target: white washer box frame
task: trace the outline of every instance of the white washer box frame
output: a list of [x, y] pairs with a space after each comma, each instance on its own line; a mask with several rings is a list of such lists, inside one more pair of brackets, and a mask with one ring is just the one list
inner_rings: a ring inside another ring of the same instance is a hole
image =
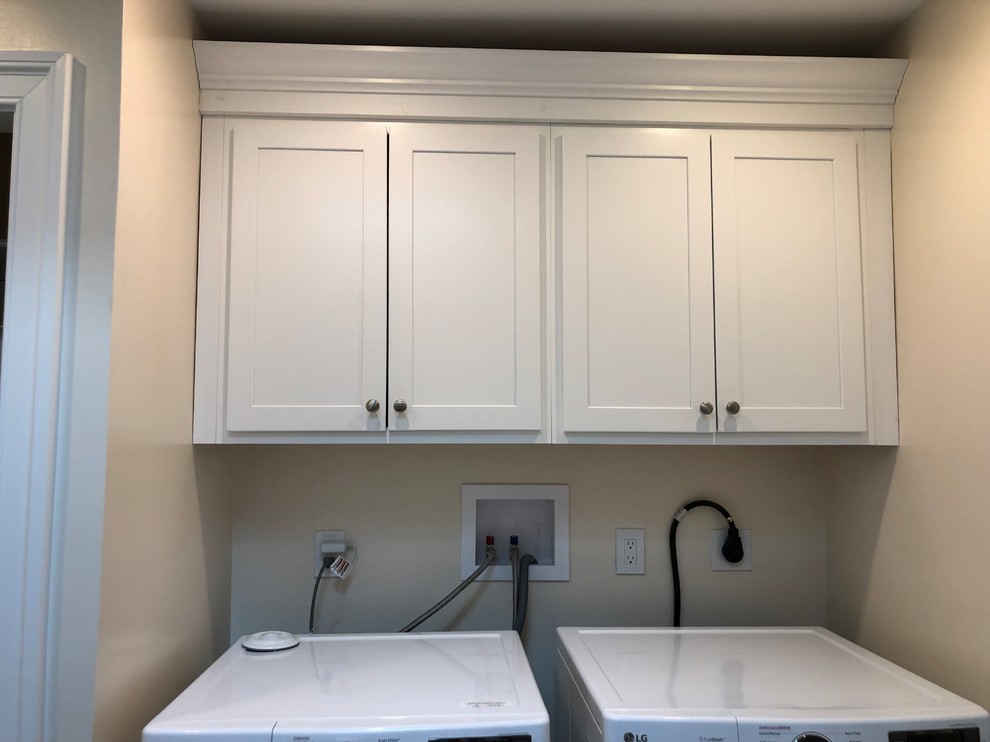
[[[477, 568], [475, 544], [477, 508], [479, 500], [551, 500], [553, 504], [554, 529], [553, 533], [554, 553], [554, 565], [532, 564], [529, 569], [529, 581], [569, 581], [569, 484], [464, 484], [461, 489], [462, 504], [461, 511], [461, 580], [467, 577]], [[480, 575], [478, 581], [512, 581], [512, 570], [510, 565], [493, 565]], [[503, 552], [508, 549], [508, 544], [496, 544], [497, 549]]]

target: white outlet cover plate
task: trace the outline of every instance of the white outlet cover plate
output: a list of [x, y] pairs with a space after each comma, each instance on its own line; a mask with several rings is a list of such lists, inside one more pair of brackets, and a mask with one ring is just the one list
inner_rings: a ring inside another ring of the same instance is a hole
[[743, 559], [738, 563], [733, 564], [725, 560], [720, 551], [728, 533], [728, 529], [713, 529], [710, 533], [710, 555], [712, 571], [752, 571], [751, 533], [749, 529], [739, 529], [740, 537], [742, 542], [744, 554]]
[[[645, 574], [645, 530], [640, 528], [616, 528], [616, 574]], [[635, 563], [627, 565], [625, 543], [628, 538], [636, 542], [635, 557]]]
[[[463, 484], [462, 490], [461, 537], [461, 579], [467, 578], [478, 566], [484, 553], [483, 536], [479, 534], [478, 511], [494, 518], [491, 524], [480, 524], [496, 537], [497, 561], [480, 575], [478, 581], [512, 581], [512, 569], [508, 559], [508, 536], [514, 533], [519, 536], [521, 555], [532, 551], [539, 561], [529, 568], [529, 581], [569, 581], [569, 486], [556, 484]], [[523, 522], [517, 525], [512, 522], [513, 502], [527, 501], [518, 509], [523, 515]], [[541, 554], [553, 556], [541, 558]]]

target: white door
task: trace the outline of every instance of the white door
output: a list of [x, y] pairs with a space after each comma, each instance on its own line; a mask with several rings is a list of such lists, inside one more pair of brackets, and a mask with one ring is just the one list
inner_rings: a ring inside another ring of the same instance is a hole
[[[716, 132], [712, 138], [712, 156], [719, 430], [729, 432], [850, 432], [866, 431], [865, 364], [857, 154], [858, 134], [842, 132], [752, 132]], [[739, 405], [734, 415], [726, 407]]]
[[562, 389], [561, 419], [564, 432], [715, 432], [715, 417], [700, 408], [715, 402], [712, 288], [712, 247], [709, 134], [683, 130], [553, 127], [560, 205], [558, 242], [561, 267]]
[[352, 431], [385, 430], [384, 410], [368, 411], [368, 399], [386, 400], [387, 130], [376, 124], [306, 121], [247, 120], [234, 122], [230, 183], [229, 292], [226, 421], [228, 431]]
[[389, 428], [394, 431], [540, 431], [544, 420], [544, 393], [542, 269], [544, 245], [543, 162], [548, 130], [540, 126], [412, 124], [390, 127], [389, 258]]

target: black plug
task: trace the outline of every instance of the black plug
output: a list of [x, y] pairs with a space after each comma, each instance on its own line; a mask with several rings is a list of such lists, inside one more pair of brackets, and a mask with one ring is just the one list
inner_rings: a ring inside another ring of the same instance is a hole
[[727, 562], [735, 564], [741, 562], [744, 556], [744, 551], [738, 528], [730, 523], [727, 536], [721, 550], [722, 555]]

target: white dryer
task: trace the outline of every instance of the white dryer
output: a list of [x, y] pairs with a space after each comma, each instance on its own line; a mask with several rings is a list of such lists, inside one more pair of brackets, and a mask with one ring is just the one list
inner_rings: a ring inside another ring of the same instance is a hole
[[248, 651], [239, 641], [143, 729], [143, 742], [171, 742], [195, 739], [204, 742], [497, 742], [549, 742], [549, 718], [516, 632], [410, 633], [406, 634], [303, 636], [294, 648], [268, 652]]
[[817, 628], [773, 629], [603, 629], [559, 628], [558, 635], [556, 742], [990, 742], [990, 718], [985, 710], [825, 630]]

